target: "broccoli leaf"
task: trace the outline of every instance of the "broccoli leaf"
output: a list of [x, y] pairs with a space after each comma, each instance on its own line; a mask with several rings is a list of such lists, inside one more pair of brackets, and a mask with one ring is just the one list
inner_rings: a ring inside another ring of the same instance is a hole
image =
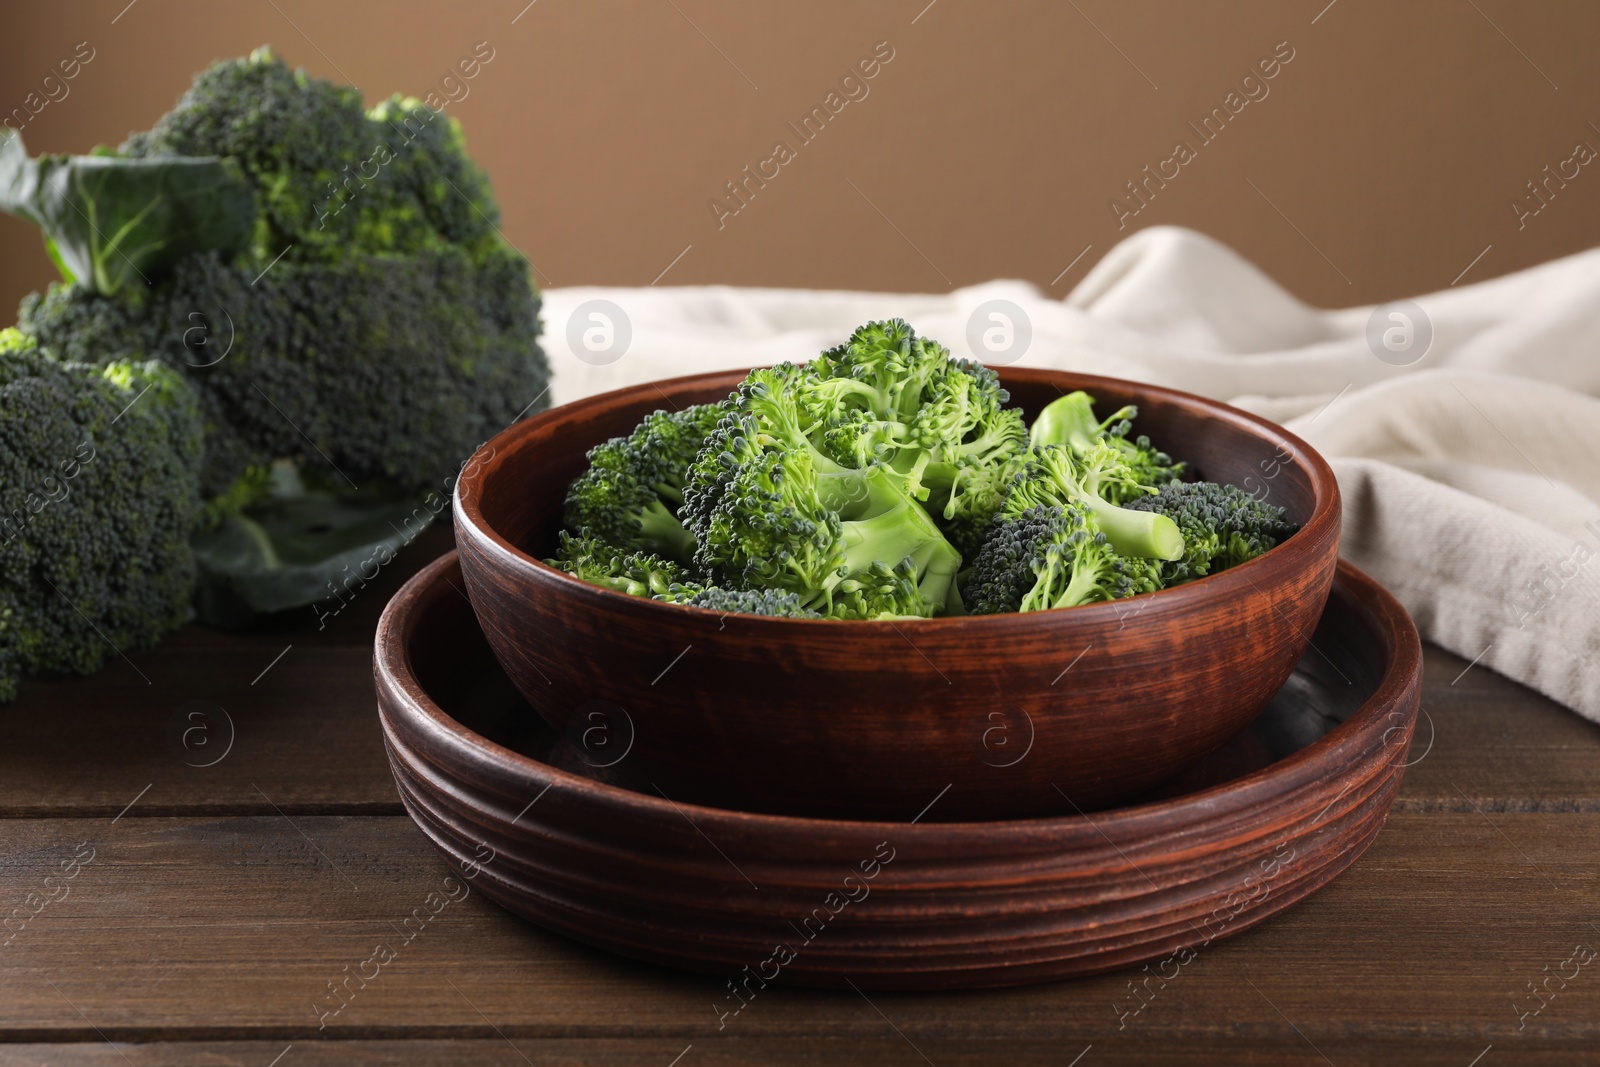
[[209, 625], [230, 628], [244, 626], [258, 616], [324, 602], [332, 615], [430, 524], [435, 515], [412, 494], [306, 488], [292, 468], [283, 467], [267, 495], [190, 537], [200, 575], [194, 602], [198, 619]]
[[145, 282], [184, 255], [214, 249], [227, 259], [248, 247], [256, 216], [254, 195], [231, 160], [176, 156], [130, 159], [111, 154], [80, 156], [46, 155], [30, 160], [17, 131], [0, 130], [0, 209], [33, 222], [43, 228], [48, 252], [67, 281], [80, 283], [110, 297], [134, 279]]

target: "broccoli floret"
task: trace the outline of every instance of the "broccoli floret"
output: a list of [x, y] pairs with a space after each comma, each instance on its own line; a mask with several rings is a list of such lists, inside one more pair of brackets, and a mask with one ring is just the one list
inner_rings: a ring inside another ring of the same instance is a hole
[[1284, 508], [1258, 501], [1236, 486], [1207, 482], [1165, 484], [1158, 493], [1128, 503], [1128, 509], [1165, 515], [1175, 522], [1185, 541], [1183, 555], [1164, 564], [1164, 583], [1177, 584], [1254, 559], [1298, 530], [1298, 526], [1288, 521]]
[[[967, 558], [975, 556], [985, 537], [991, 522], [1001, 509], [1016, 478], [1026, 467], [1028, 452], [1021, 452], [997, 462], [985, 463], [963, 462], [949, 469], [948, 488], [942, 489], [930, 502], [940, 527], [954, 546]], [[930, 468], [934, 476], [942, 480], [945, 468]]]
[[1184, 549], [1183, 537], [1176, 524], [1164, 515], [1110, 504], [1108, 497], [1113, 490], [1139, 490], [1135, 474], [1122, 460], [1116, 449], [1105, 442], [1096, 442], [1080, 461], [1067, 449], [1051, 445], [1036, 450], [1014, 482], [999, 515], [1008, 519], [1019, 517], [1030, 508], [1075, 506], [1085, 509], [1098, 529], [1104, 532], [1114, 550], [1122, 555], [1163, 560], [1181, 559]]
[[[1028, 435], [1019, 410], [1004, 407], [1010, 398], [991, 369], [972, 361], [952, 359], [948, 350], [929, 338], [919, 338], [906, 322], [896, 319], [860, 326], [846, 343], [823, 354], [807, 366], [816, 379], [803, 404], [804, 415], [821, 433], [819, 441], [835, 460], [853, 467], [880, 460], [914, 477], [914, 483], [947, 490], [954, 466], [965, 463], [992, 464], [1023, 453]], [[931, 463], [948, 469], [925, 482], [923, 472]]]
[[1029, 612], [1126, 597], [1160, 588], [1160, 562], [1118, 555], [1082, 507], [1031, 507], [1012, 519], [996, 519], [965, 583], [964, 598], [971, 614]]
[[376, 253], [413, 253], [442, 246], [463, 247], [478, 256], [495, 248], [499, 215], [482, 172], [467, 158], [459, 124], [413, 99], [392, 98], [366, 113], [360, 91], [292, 70], [268, 48], [259, 48], [248, 57], [220, 62], [195, 77], [193, 86], [150, 131], [131, 135], [121, 152], [135, 158], [172, 155], [230, 157], [238, 161], [256, 189], [259, 212], [256, 240], [261, 266], [288, 247], [293, 260], [340, 262], [351, 248]]
[[720, 612], [820, 619], [820, 614], [803, 607], [795, 594], [770, 590], [732, 590], [700, 583], [689, 570], [670, 560], [645, 552], [627, 552], [589, 534], [574, 535], [562, 530], [558, 554], [544, 562], [586, 582], [632, 595]]
[[20, 676], [40, 672], [91, 673], [106, 660], [152, 644], [184, 621], [196, 571], [187, 538], [201, 514], [196, 477], [201, 452], [201, 420], [193, 392], [176, 373], [156, 362], [114, 362], [101, 367], [60, 361], [15, 330], [0, 331], [0, 703], [14, 697]]
[[149, 286], [127, 286], [111, 297], [81, 286], [57, 285], [23, 300], [18, 325], [67, 359], [157, 358], [181, 370], [200, 393], [208, 440], [202, 488], [207, 497], [230, 493], [248, 472], [288, 456], [365, 488], [374, 481], [408, 491], [439, 488], [477, 446], [521, 415], [543, 408], [549, 369], [538, 345], [539, 303], [525, 258], [501, 238], [486, 179], [466, 155], [456, 123], [412, 101], [390, 101], [366, 115], [358, 90], [294, 72], [265, 49], [245, 59], [222, 62], [196, 77], [194, 87], [147, 133], [132, 135], [122, 151], [151, 160], [171, 153], [236, 159], [257, 200], [254, 246], [238, 258], [203, 252], [183, 257]]
[[556, 556], [544, 562], [586, 582], [637, 596], [664, 595], [683, 587], [693, 576], [677, 563], [646, 552], [626, 551], [586, 533], [575, 535], [562, 531], [561, 546]]
[[1135, 405], [1126, 405], [1104, 420], [1096, 420], [1093, 398], [1083, 391], [1076, 391], [1059, 398], [1046, 406], [1035, 420], [1029, 433], [1030, 444], [1035, 448], [1053, 445], [1069, 448], [1080, 459], [1097, 443], [1104, 442], [1116, 449], [1140, 489], [1131, 490], [1119, 484], [1108, 485], [1105, 496], [1110, 503], [1119, 504], [1146, 494], [1142, 489], [1155, 488], [1180, 478], [1186, 466], [1153, 446], [1147, 435], [1129, 438], [1138, 409]]
[[994, 371], [973, 361], [952, 359], [948, 350], [931, 339], [919, 338], [908, 324], [899, 319], [870, 323], [858, 329], [846, 343], [830, 350], [808, 366], [817, 379], [803, 405], [805, 417], [817, 428], [809, 431], [823, 452], [840, 463], [854, 468], [881, 461], [905, 476], [910, 491], [927, 506], [944, 532], [963, 554], [975, 551], [1027, 449], [1027, 431], [1020, 411], [1004, 407], [1010, 398]]
[[768, 590], [731, 590], [716, 586], [706, 587], [686, 586], [655, 597], [655, 599], [728, 614], [745, 614], [795, 618], [823, 618], [819, 613], [803, 607], [795, 594]]
[[697, 405], [677, 412], [658, 411], [646, 417], [630, 435], [610, 439], [587, 452], [588, 468], [570, 486], [565, 500], [564, 519], [569, 529], [583, 529], [615, 546], [663, 554], [684, 564], [694, 557], [695, 543], [678, 518], [687, 472], [722, 414], [717, 405]]
[[[715, 583], [737, 589], [768, 588], [793, 591], [807, 608], [858, 615], [933, 615], [947, 603], [961, 557], [907, 490], [904, 477], [881, 464], [853, 470], [818, 451], [806, 435], [802, 407], [817, 379], [805, 369], [788, 364], [752, 372], [725, 406], [722, 418], [693, 465], [684, 492], [683, 521], [697, 543], [695, 562]], [[909, 559], [916, 592], [908, 601], [903, 588], [871, 578], [874, 564], [883, 563], [892, 573]]]

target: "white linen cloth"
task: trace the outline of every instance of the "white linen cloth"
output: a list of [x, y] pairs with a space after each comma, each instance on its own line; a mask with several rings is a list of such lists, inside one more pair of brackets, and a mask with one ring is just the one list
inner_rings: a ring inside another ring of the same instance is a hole
[[[1331, 461], [1345, 500], [1342, 554], [1397, 593], [1426, 639], [1510, 676], [1600, 722], [1600, 314], [1600, 248], [1500, 278], [1414, 298], [1433, 330], [1432, 345], [1416, 363], [1397, 367], [1421, 349], [1380, 359], [1383, 344], [1367, 341], [1373, 308], [1318, 310], [1296, 299], [1231, 250], [1193, 231], [1161, 226], [1140, 231], [1112, 250], [1064, 300], [1051, 299], [1026, 282], [998, 281], [937, 295], [702, 287], [553, 289], [545, 293], [546, 346], [554, 369], [554, 403], [636, 383], [706, 371], [810, 358], [868, 320], [900, 316], [959, 355], [995, 361], [968, 344], [969, 318], [986, 300], [1012, 301], [1031, 322], [1031, 341], [1015, 365], [1074, 370], [1154, 382], [1222, 399], [1287, 425]], [[625, 314], [631, 335], [619, 359], [590, 350], [617, 341], [584, 304], [608, 300]], [[1386, 305], [1377, 316], [1379, 334], [1392, 323]]]

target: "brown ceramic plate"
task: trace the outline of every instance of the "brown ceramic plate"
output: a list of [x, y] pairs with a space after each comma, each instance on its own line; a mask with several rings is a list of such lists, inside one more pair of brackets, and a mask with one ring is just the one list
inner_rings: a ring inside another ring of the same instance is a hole
[[[454, 514], [466, 587], [500, 663], [536, 712], [559, 731], [594, 703], [624, 708], [636, 724], [635, 759], [672, 795], [723, 807], [851, 818], [909, 819], [940, 789], [951, 786], [939, 809], [944, 818], [993, 818], [1051, 814], [1123, 800], [1169, 778], [1246, 726], [1290, 676], [1322, 611], [1337, 560], [1340, 508], [1336, 479], [1323, 459], [1283, 428], [1211, 400], [1154, 386], [1050, 371], [1009, 369], [1002, 380], [1029, 417], [1060, 394], [1086, 388], [1108, 412], [1129, 401], [1139, 406], [1137, 429], [1211, 479], [1235, 484], [1285, 509], [1303, 529], [1257, 560], [1189, 584], [1132, 599], [1039, 613], [889, 622], [844, 622], [732, 616], [663, 604], [584, 584], [539, 561], [554, 552], [565, 491], [592, 445], [629, 430], [650, 411], [725, 398], [743, 373], [706, 375], [632, 387], [556, 408], [506, 430], [481, 449], [459, 480]], [[1028, 761], [1012, 758], [1024, 740], [1032, 745]]]
[[[918, 989], [1012, 985], [1108, 970], [1151, 959], [1178, 967], [1210, 941], [1240, 932], [1312, 893], [1355, 860], [1379, 832], [1401, 780], [1418, 708], [1421, 662], [1417, 633], [1401, 606], [1371, 579], [1343, 563], [1306, 657], [1254, 724], [1167, 791], [1180, 795], [1088, 815], [977, 823], [933, 823], [942, 801], [931, 789], [921, 821], [855, 822], [753, 814], [692, 805], [635, 779], [636, 790], [616, 784], [638, 770], [626, 718], [614, 710], [587, 711], [567, 738], [558, 737], [527, 708], [496, 663], [466, 599], [458, 559], [450, 554], [421, 571], [390, 603], [377, 630], [375, 673], [384, 736], [401, 796], [420, 827], [473, 884], [513, 912], [552, 930], [623, 955], [718, 975], [753, 992], [765, 981]], [[742, 1003], [731, 990], [723, 1011]]]

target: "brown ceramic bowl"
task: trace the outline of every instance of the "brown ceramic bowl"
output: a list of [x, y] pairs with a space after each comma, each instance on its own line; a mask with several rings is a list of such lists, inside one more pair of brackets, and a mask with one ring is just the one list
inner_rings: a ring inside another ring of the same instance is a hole
[[623, 955], [713, 974], [741, 988], [715, 994], [717, 1010], [733, 1014], [771, 982], [919, 989], [1015, 985], [1151, 962], [1149, 972], [1171, 978], [1215, 940], [1238, 933], [1302, 899], [1354, 862], [1380, 831], [1404, 772], [1418, 709], [1422, 664], [1417, 634], [1401, 605], [1369, 578], [1343, 564], [1309, 651], [1261, 717], [1160, 799], [1089, 815], [972, 823], [933, 823], [943, 800], [922, 821], [858, 822], [750, 814], [659, 797], [622, 738], [597, 736], [621, 724], [587, 726], [570, 745], [528, 710], [495, 662], [461, 589], [458, 561], [448, 555], [421, 571], [391, 602], [377, 630], [375, 671], [382, 729], [400, 795], [418, 825], [473, 888], [544, 927]]
[[1285, 509], [1302, 530], [1255, 561], [1185, 585], [1122, 601], [1028, 614], [903, 621], [846, 622], [723, 615], [628, 596], [582, 583], [541, 562], [556, 547], [565, 489], [584, 468], [587, 448], [630, 429], [650, 411], [725, 398], [743, 373], [694, 376], [619, 390], [546, 411], [501, 433], [480, 449], [459, 480], [453, 509], [466, 589], [499, 662], [537, 713], [558, 730], [599, 710], [631, 721], [633, 757], [666, 796], [746, 810], [852, 818], [910, 819], [939, 798], [932, 819], [995, 818], [1087, 810], [1137, 794], [1170, 777], [1244, 728], [1291, 675], [1323, 610], [1337, 563], [1340, 497], [1329, 465], [1300, 439], [1265, 420], [1198, 396], [1131, 382], [1051, 371], [1010, 369], [1001, 378], [1029, 418], [1057, 395], [1084, 388], [1105, 412], [1129, 402], [1139, 405], [1138, 430], [1212, 480], [1235, 483]]

